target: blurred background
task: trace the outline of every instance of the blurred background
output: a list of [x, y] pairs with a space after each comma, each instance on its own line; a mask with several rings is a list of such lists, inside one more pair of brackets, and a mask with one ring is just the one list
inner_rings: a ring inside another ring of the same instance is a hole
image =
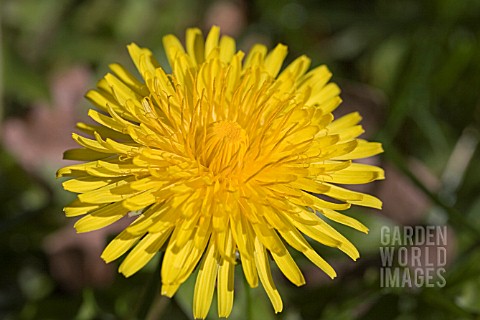
[[[300, 256], [296, 258], [305, 274], [307, 285], [298, 289], [274, 270], [274, 276], [285, 305], [283, 313], [276, 315], [262, 289], [246, 290], [237, 267], [235, 302], [231, 319], [480, 319], [480, 149], [478, 145], [480, 122], [480, 0], [371, 0], [355, 1], [275, 0], [197, 1], [193, 0], [157, 1], [121, 0], [2, 0], [0, 7], [0, 319], [190, 319], [194, 277], [189, 280], [172, 299], [158, 297], [158, 258], [128, 280], [116, 272], [118, 264], [105, 265], [99, 257], [106, 242], [116, 232], [114, 228], [76, 236], [72, 221], [65, 218], [61, 208], [74, 197], [61, 189], [61, 181], [55, 180], [55, 172], [62, 164], [62, 151], [74, 146], [70, 136], [76, 122], [85, 119], [89, 106], [83, 96], [108, 71], [108, 63], [119, 62], [133, 71], [125, 46], [132, 42], [150, 48], [162, 64], [167, 65], [161, 42], [163, 34], [174, 33], [183, 40], [186, 27], [198, 26], [206, 32], [213, 23], [219, 25], [223, 33], [236, 37], [238, 48], [245, 51], [258, 41], [272, 48], [278, 41], [289, 46], [288, 62], [305, 53], [312, 59], [312, 66], [327, 64], [343, 91], [344, 102], [337, 115], [357, 110], [362, 114], [367, 139], [383, 142], [386, 153], [370, 161], [385, 168], [388, 180], [369, 185], [365, 191], [375, 194], [384, 201], [384, 211], [349, 210], [350, 214], [369, 226], [370, 234], [366, 235], [335, 225], [360, 249], [361, 257], [356, 263], [338, 252], [322, 247], [317, 248], [336, 268], [339, 275], [333, 282]], [[444, 286], [401, 286], [386, 288], [380, 284], [381, 256], [381, 227], [404, 226], [448, 226], [447, 260]], [[216, 319], [216, 307], [212, 305], [211, 318]]]

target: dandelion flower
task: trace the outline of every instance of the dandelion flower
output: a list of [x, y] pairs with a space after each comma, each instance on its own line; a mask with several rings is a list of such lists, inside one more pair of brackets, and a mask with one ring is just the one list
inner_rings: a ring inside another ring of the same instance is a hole
[[339, 249], [355, 260], [360, 256], [354, 245], [326, 222], [331, 220], [366, 233], [368, 229], [358, 221], [339, 212], [353, 205], [380, 208], [382, 202], [373, 196], [345, 189], [344, 184], [363, 184], [385, 177], [381, 168], [351, 161], [382, 153], [381, 145], [356, 138], [363, 132], [359, 113], [352, 113], [335, 120], [331, 113], [341, 102], [338, 85], [328, 82], [332, 75], [324, 65], [309, 70], [311, 60], [303, 55], [281, 70], [288, 48], [281, 43], [269, 52], [265, 46], [257, 44], [246, 54], [236, 50], [235, 40], [227, 36], [221, 36], [219, 27], [212, 27], [205, 40], [199, 29], [187, 29], [185, 48], [173, 34], [162, 39], [172, 73], [162, 68], [149, 50], [131, 43], [127, 49], [141, 77], [140, 81], [119, 64], [110, 65], [111, 70], [86, 97], [99, 109], [89, 111], [89, 115], [98, 125], [79, 123], [78, 127], [86, 136], [73, 134], [73, 139], [82, 147], [66, 151], [64, 158], [83, 162], [59, 169], [58, 176], [71, 178], [63, 183], [65, 189], [78, 194], [78, 198], [65, 208], [66, 217], [84, 216], [75, 223], [77, 232], [87, 232], [105, 227], [128, 215], [136, 219], [109, 243], [101, 257], [108, 263], [127, 253], [118, 270], [127, 277], [142, 269], [163, 247], [165, 251], [161, 270], [162, 294], [171, 298], [198, 265], [193, 304], [194, 318], [206, 318], [216, 287], [219, 317], [229, 317], [234, 299], [234, 268], [239, 263], [249, 286], [254, 287], [261, 283], [277, 313], [283, 310], [282, 300], [271, 276], [270, 256], [283, 274], [298, 287], [306, 282], [290, 252], [296, 249], [333, 279], [336, 275], [334, 269], [311, 247], [310, 240]]

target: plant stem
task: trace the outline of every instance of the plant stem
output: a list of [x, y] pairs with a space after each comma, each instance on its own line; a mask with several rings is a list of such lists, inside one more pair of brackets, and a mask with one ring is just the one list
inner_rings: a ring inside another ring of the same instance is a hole
[[147, 316], [153, 305], [153, 302], [156, 301], [157, 292], [160, 290], [160, 279], [161, 281], [160, 273], [161, 267], [163, 260], [163, 252], [160, 252], [160, 258], [157, 264], [157, 266], [142, 294], [136, 309], [135, 315], [136, 315], [135, 319], [146, 319]]
[[246, 303], [245, 306], [245, 319], [247, 320], [251, 320], [252, 318], [252, 300], [251, 289], [245, 277], [243, 277], [244, 287]]

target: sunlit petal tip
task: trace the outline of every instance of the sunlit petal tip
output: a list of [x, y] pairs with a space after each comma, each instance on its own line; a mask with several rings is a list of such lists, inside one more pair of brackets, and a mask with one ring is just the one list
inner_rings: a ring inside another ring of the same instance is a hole
[[161, 294], [169, 298], [172, 298], [178, 289], [180, 284], [162, 284], [161, 290]]

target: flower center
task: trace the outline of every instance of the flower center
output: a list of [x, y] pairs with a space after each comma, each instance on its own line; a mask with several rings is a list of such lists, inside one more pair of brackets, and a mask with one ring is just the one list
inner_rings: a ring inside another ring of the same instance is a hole
[[231, 121], [220, 121], [210, 124], [207, 128], [206, 137], [203, 152], [203, 156], [204, 164], [208, 167], [215, 173], [219, 173], [228, 168], [232, 170], [242, 164], [245, 153], [248, 147], [248, 137], [246, 132], [238, 123]]

